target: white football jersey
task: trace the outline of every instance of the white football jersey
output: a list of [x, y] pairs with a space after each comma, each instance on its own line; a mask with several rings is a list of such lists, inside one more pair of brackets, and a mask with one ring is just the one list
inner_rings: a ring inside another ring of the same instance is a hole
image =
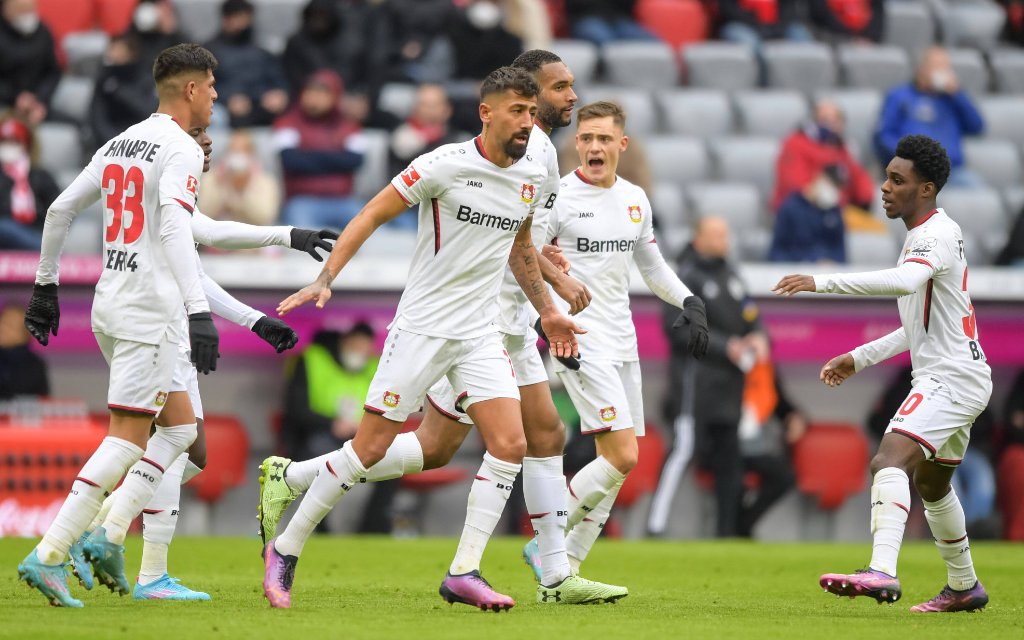
[[[549, 213], [557, 198], [560, 180], [556, 150], [549, 137], [541, 128], [535, 125], [531, 133], [526, 153], [525, 160], [537, 161], [547, 168], [547, 175], [539, 190], [539, 196], [534, 199], [535, 210], [532, 222], [531, 232], [535, 245], [540, 249], [545, 239]], [[510, 267], [506, 266], [499, 298], [499, 307], [498, 328], [505, 333], [515, 335], [527, 335], [536, 313], [528, 299], [516, 280]]]
[[200, 147], [169, 115], [155, 113], [101, 146], [80, 176], [57, 200], [80, 201], [86, 190], [99, 191], [104, 220], [103, 270], [96, 286], [92, 312], [92, 330], [117, 338], [151, 344], [158, 344], [171, 326], [172, 338], [179, 341], [185, 302], [168, 265], [170, 259], [195, 260], [194, 255], [166, 256], [160, 239], [161, 205], [175, 205], [177, 215], [190, 216], [196, 204], [199, 177], [203, 166], [203, 153]]
[[406, 286], [391, 326], [413, 333], [453, 339], [469, 339], [497, 331], [498, 294], [515, 235], [534, 208], [540, 186], [547, 176], [547, 168], [534, 158], [525, 156], [508, 168], [499, 167], [488, 160], [479, 137], [467, 142], [445, 145], [414, 160], [407, 169], [390, 182], [408, 204], [419, 204], [419, 221], [416, 245]]
[[[577, 169], [562, 179], [558, 199], [549, 217], [548, 237], [559, 246], [571, 265], [571, 274], [594, 294], [590, 305], [574, 317], [575, 321], [589, 332], [578, 336], [581, 357], [594, 360], [638, 361], [636, 334], [629, 302], [629, 283], [634, 252], [640, 244], [654, 242], [651, 206], [644, 190], [619, 176], [611, 188], [603, 188], [593, 184]], [[568, 310], [568, 304], [553, 295], [555, 302], [563, 312]]]

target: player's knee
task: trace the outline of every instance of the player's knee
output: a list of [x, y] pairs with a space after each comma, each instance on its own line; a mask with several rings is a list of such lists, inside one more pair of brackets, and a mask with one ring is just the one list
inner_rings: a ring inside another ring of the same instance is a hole
[[527, 451], [527, 445], [525, 437], [522, 433], [515, 433], [492, 439], [487, 448], [488, 452], [494, 457], [504, 461], [520, 464]]
[[207, 454], [204, 448], [203, 450], [197, 452], [195, 451], [189, 451], [188, 455], [189, 461], [201, 470], [206, 468], [207, 463]]
[[919, 474], [915, 474], [914, 485], [918, 493], [925, 502], [935, 502], [941, 499], [949, 492], [950, 488], [949, 482], [923, 478], [919, 477]]
[[627, 474], [634, 469], [638, 462], [638, 449], [635, 445], [632, 447], [627, 447], [622, 450], [615, 453], [610, 461], [620, 473]]
[[458, 448], [458, 443], [454, 443], [439, 439], [431, 438], [424, 441], [420, 441], [423, 453], [423, 466], [424, 470], [439, 468], [448, 464], [454, 456]]
[[546, 428], [530, 430], [527, 434], [527, 455], [541, 458], [562, 455], [565, 445], [565, 429], [560, 420], [556, 420], [552, 425]]

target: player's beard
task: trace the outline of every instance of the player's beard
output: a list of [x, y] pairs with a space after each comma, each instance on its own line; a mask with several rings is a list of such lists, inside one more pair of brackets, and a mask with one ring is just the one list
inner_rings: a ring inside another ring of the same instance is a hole
[[546, 103], [542, 105], [538, 105], [538, 111], [536, 117], [536, 121], [544, 128], [551, 130], [568, 126], [571, 122], [571, 114], [567, 117], [562, 117], [562, 111], [553, 105]]
[[504, 149], [506, 154], [515, 161], [519, 160], [525, 155], [528, 143], [528, 139], [523, 143], [516, 141], [515, 138], [511, 138], [504, 144]]

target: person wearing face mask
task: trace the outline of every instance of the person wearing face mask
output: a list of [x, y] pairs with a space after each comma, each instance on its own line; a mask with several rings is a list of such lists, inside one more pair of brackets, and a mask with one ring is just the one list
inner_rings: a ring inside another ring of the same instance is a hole
[[961, 87], [945, 48], [934, 46], [923, 52], [913, 82], [893, 87], [886, 96], [876, 128], [875, 137], [876, 153], [884, 166], [893, 157], [896, 145], [903, 136], [914, 134], [927, 136], [938, 141], [947, 151], [951, 165], [951, 172], [947, 183], [952, 187], [972, 187], [985, 186], [982, 177], [966, 167], [962, 144], [963, 136], [981, 134], [984, 128], [984, 121], [970, 96]]
[[0, 109], [13, 109], [19, 117], [34, 126], [46, 119], [50, 102], [60, 77], [60, 71], [56, 57], [54, 39], [49, 29], [40, 22], [35, 0], [0, 0]]
[[842, 165], [830, 165], [820, 172], [807, 186], [787, 197], [778, 210], [773, 237], [768, 256], [769, 260], [775, 262], [813, 262], [846, 263], [845, 227], [840, 206], [842, 189], [845, 182]]
[[32, 166], [32, 155], [33, 135], [28, 125], [11, 114], [0, 116], [0, 249], [25, 250], [39, 250], [47, 209], [60, 192], [53, 178], [47, 171]]
[[168, 47], [185, 42], [185, 38], [178, 29], [178, 22], [176, 10], [171, 0], [140, 0], [132, 16], [132, 21], [126, 33], [137, 38], [139, 45], [139, 58], [138, 63], [147, 74], [151, 72], [153, 64], [158, 54]]
[[199, 200], [201, 211], [216, 219], [236, 221], [256, 225], [273, 225], [278, 217], [281, 202], [280, 189], [276, 179], [260, 166], [250, 134], [244, 130], [236, 130], [232, 134], [225, 154], [211, 173], [204, 178]]
[[151, 74], [139, 64], [139, 44], [136, 36], [131, 33], [112, 37], [105, 52], [103, 66], [95, 85], [89, 116], [89, 123], [93, 144], [97, 146], [117, 135], [133, 124], [146, 118], [156, 107], [157, 101], [152, 85]]
[[[325, 330], [318, 332], [296, 361], [290, 362], [282, 422], [282, 439], [286, 454], [294, 459], [312, 458], [339, 448], [353, 437], [363, 412], [363, 404], [379, 360], [373, 328], [363, 320], [344, 332]], [[391, 529], [389, 511], [398, 480], [372, 483], [373, 493], [357, 529], [362, 533], [388, 533]], [[326, 519], [319, 530], [327, 532]]]
[[497, 0], [471, 0], [456, 12], [449, 24], [448, 35], [453, 51], [454, 79], [481, 79], [494, 69], [517, 57], [523, 50], [521, 39], [507, 30], [504, 25], [505, 15], [503, 3]]

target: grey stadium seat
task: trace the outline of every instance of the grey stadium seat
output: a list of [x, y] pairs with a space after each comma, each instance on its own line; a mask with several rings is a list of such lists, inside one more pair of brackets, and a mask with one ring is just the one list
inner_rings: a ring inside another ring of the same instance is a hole
[[54, 174], [62, 170], [76, 168], [81, 169], [82, 151], [78, 127], [72, 124], [51, 122], [44, 122], [36, 129], [36, 138], [39, 150], [39, 164]]
[[843, 89], [822, 91], [815, 96], [816, 99], [831, 99], [839, 105], [843, 112], [845, 120], [845, 136], [848, 141], [854, 141], [863, 154], [871, 151], [872, 138], [882, 103], [882, 95], [880, 91], [872, 89]]
[[948, 49], [951, 62], [961, 86], [969, 93], [975, 96], [988, 92], [990, 83], [989, 70], [982, 55], [977, 49], [968, 48]]
[[280, 179], [282, 174], [280, 155], [275, 148], [272, 142], [273, 132], [272, 127], [255, 127], [248, 130], [253, 142], [253, 144], [256, 154], [263, 168], [276, 176]]
[[651, 96], [648, 92], [633, 88], [619, 87], [607, 85], [595, 85], [579, 97], [582, 104], [599, 100], [606, 100], [618, 103], [627, 113], [626, 133], [630, 135], [637, 135], [648, 134], [658, 129], [657, 117]]
[[1001, 188], [1020, 185], [1024, 177], [1019, 149], [1011, 141], [986, 138], [964, 138], [963, 145], [967, 166], [981, 175], [989, 186]]
[[983, 116], [985, 128], [983, 133], [986, 137], [998, 139], [1008, 139], [1019, 145], [1024, 143], [1024, 126], [1021, 126], [1023, 108], [1021, 96], [991, 95], [980, 99], [979, 108]]
[[743, 182], [755, 185], [763, 201], [768, 201], [775, 186], [775, 169], [780, 147], [780, 141], [771, 137], [751, 137], [725, 137], [711, 141], [711, 151], [714, 158], [719, 179], [726, 182]]
[[602, 50], [602, 57], [604, 64], [606, 81], [615, 85], [652, 90], [675, 87], [679, 82], [679, 70], [674, 53], [668, 45], [661, 42], [615, 41], [605, 45]]
[[753, 88], [757, 83], [759, 70], [757, 61], [751, 48], [744, 45], [722, 42], [702, 42], [688, 45], [682, 49], [682, 53], [688, 84], [692, 86], [729, 90]]
[[67, 75], [63, 75], [60, 80], [53, 95], [51, 106], [52, 111], [67, 117], [79, 123], [85, 123], [88, 117], [95, 84], [94, 79]]
[[761, 200], [756, 188], [748, 183], [708, 182], [693, 185], [687, 189], [692, 220], [696, 221], [707, 216], [718, 216], [723, 218], [729, 223], [738, 252], [742, 259], [763, 260], [770, 240], [770, 231], [765, 227], [761, 207]]
[[[1002, 248], [1002, 244], [996, 243], [996, 239], [991, 237], [984, 237], [974, 233], [963, 232], [963, 237], [965, 258], [969, 266], [981, 266], [991, 264], [993, 256], [997, 254]], [[1002, 239], [1005, 243], [1005, 234]]]
[[938, 10], [944, 41], [947, 46], [964, 46], [990, 49], [995, 45], [1006, 18], [1006, 11], [991, 0], [949, 0], [949, 1], [935, 5]]
[[208, 42], [216, 36], [220, 29], [221, 19], [220, 8], [222, 3], [209, 0], [174, 0], [174, 4], [177, 11], [180, 31], [185, 35], [187, 40], [202, 43]]
[[1024, 186], [1018, 185], [1008, 187], [1003, 190], [1003, 196], [1007, 211], [1010, 215], [1011, 220], [1015, 220], [1024, 208]]
[[731, 133], [735, 128], [735, 121], [732, 106], [726, 93], [720, 90], [708, 89], [683, 89], [661, 92], [656, 95], [668, 132], [690, 135], [706, 138], [710, 138]]
[[797, 91], [775, 90], [765, 90], [763, 91], [739, 91], [734, 96], [734, 102], [742, 129], [746, 134], [772, 136], [780, 138], [790, 134], [797, 125], [808, 117], [808, 105], [805, 96]]
[[98, 74], [109, 39], [103, 31], [94, 30], [90, 31], [74, 32], [66, 34], [60, 43], [67, 59], [68, 71], [73, 75], [93, 78]]
[[415, 104], [418, 87], [412, 84], [394, 83], [387, 83], [382, 88], [378, 100], [378, 106], [381, 110], [386, 111], [403, 120], [409, 116]]
[[909, 81], [912, 76], [911, 62], [907, 52], [901, 48], [890, 45], [867, 46], [847, 44], [839, 46], [837, 56], [844, 80], [844, 84], [851, 87], [872, 88], [885, 91], [895, 85]]
[[354, 182], [354, 190], [356, 195], [368, 200], [378, 193], [382, 186], [387, 184], [392, 176], [387, 175], [388, 152], [389, 136], [387, 130], [373, 129], [366, 129], [361, 132], [366, 137], [367, 147], [362, 165], [356, 172]]
[[78, 214], [72, 222], [68, 234], [64, 247], [64, 254], [81, 255], [98, 255], [102, 253], [104, 221], [100, 202], [98, 201]]
[[989, 56], [995, 83], [996, 90], [1002, 93], [1024, 93], [1024, 50], [1013, 48], [995, 50]]
[[704, 141], [698, 138], [674, 135], [662, 135], [649, 138], [645, 142], [648, 160], [656, 180], [670, 182], [676, 184], [707, 180], [710, 176], [710, 164], [706, 147]]
[[306, 3], [293, 0], [253, 0], [255, 7], [254, 31], [256, 43], [276, 55], [283, 52], [288, 38], [299, 31], [301, 24], [301, 13]]
[[931, 12], [925, 3], [915, 0], [885, 2], [884, 34], [883, 39], [884, 43], [901, 47], [913, 56], [935, 42], [936, 36], [936, 26]]
[[596, 73], [599, 56], [599, 51], [596, 45], [587, 41], [562, 39], [552, 42], [550, 50], [559, 56], [566, 64], [574, 76], [577, 85], [586, 86], [593, 83]]
[[846, 234], [847, 262], [853, 265], [886, 266], [892, 266], [896, 260], [898, 248], [890, 235], [885, 233], [878, 233], [851, 231]]
[[832, 87], [836, 84], [837, 73], [831, 47], [820, 43], [802, 43], [782, 41], [765, 42], [762, 49], [762, 56], [766, 65], [768, 85], [774, 88], [798, 90], [807, 93], [820, 89]]
[[656, 235], [662, 245], [661, 250], [666, 259], [671, 261], [682, 249], [690, 238], [691, 232], [690, 217], [682, 188], [673, 182], [657, 181], [654, 186], [650, 195], [650, 199], [653, 210], [653, 216], [656, 223]]
[[996, 189], [987, 187], [971, 189], [946, 187], [938, 195], [937, 203], [952, 219], [958, 223], [965, 235], [970, 234], [977, 237], [989, 253], [993, 253], [1004, 245], [1009, 227], [1009, 221], [1005, 212], [1003, 200]]

